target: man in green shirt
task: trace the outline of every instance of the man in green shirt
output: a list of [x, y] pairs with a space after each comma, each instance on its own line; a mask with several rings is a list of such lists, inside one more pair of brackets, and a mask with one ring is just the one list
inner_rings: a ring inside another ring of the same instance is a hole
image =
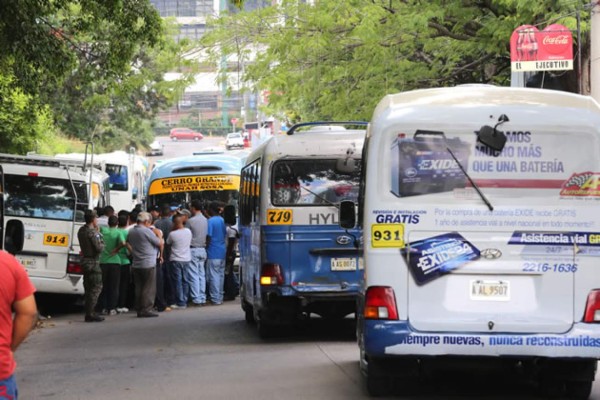
[[108, 218], [108, 227], [101, 227], [101, 231], [104, 240], [105, 246], [100, 256], [100, 266], [102, 270], [103, 282], [103, 289], [98, 303], [98, 307], [110, 315], [116, 315], [119, 296], [119, 292], [121, 269], [121, 259], [117, 250], [123, 243], [123, 235], [117, 227], [118, 221], [118, 217], [113, 215]]

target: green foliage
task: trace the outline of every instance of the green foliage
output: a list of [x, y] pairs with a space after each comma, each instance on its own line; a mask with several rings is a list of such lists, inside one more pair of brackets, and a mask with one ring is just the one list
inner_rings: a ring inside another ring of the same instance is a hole
[[[158, 111], [172, 105], [193, 72], [182, 55], [187, 50], [183, 44], [175, 43], [170, 34], [175, 30], [172, 22], [163, 21], [148, 0], [64, 0], [42, 1], [5, 0], [0, 2], [0, 73], [12, 79], [5, 95], [16, 100], [0, 105], [8, 115], [13, 110], [18, 115], [28, 110], [29, 114], [44, 112], [46, 124], [54, 121], [57, 130], [70, 137], [86, 140], [94, 137], [100, 149], [110, 150], [132, 146], [143, 146], [153, 139], [152, 122]], [[26, 137], [36, 131], [36, 118], [22, 118], [9, 125], [0, 126], [0, 133], [10, 149], [31, 150], [35, 147], [36, 136]], [[184, 67], [190, 71], [182, 80], [167, 82], [163, 79], [165, 72]]]
[[15, 84], [16, 78], [11, 75], [7, 75], [0, 72], [0, 147], [4, 153], [12, 153], [23, 154], [35, 148], [38, 142], [43, 140], [47, 136], [53, 134], [53, 128], [52, 121], [48, 108], [40, 105], [36, 103], [31, 95], [27, 94]]
[[[244, 66], [244, 79], [249, 90], [270, 90], [269, 105], [264, 107], [265, 113], [304, 120], [353, 119], [369, 120], [375, 104], [386, 94], [418, 88], [449, 86], [466, 83], [508, 84], [510, 75], [509, 40], [513, 30], [521, 24], [540, 24], [540, 29], [556, 21], [574, 29], [576, 9], [584, 7], [584, 0], [542, 0], [535, 2], [527, 0], [374, 0], [366, 2], [359, 0], [320, 0], [311, 5], [293, 0], [283, 0], [280, 5], [254, 11], [225, 16], [211, 22], [214, 29], [202, 41], [216, 66], [224, 56]], [[582, 24], [584, 34], [588, 29], [588, 24]], [[584, 21], [587, 15], [585, 9], [582, 13]]]

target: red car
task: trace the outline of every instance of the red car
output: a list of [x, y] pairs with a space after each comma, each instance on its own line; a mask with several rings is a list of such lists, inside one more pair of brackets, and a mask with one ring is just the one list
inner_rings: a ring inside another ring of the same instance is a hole
[[170, 130], [170, 139], [174, 141], [179, 140], [192, 140], [197, 141], [203, 139], [202, 133], [193, 130], [188, 128], [174, 128]]

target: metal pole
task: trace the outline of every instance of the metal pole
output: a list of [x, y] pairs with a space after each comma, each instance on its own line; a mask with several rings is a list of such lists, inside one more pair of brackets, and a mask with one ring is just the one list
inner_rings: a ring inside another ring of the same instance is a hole
[[590, 58], [590, 80], [591, 96], [598, 101], [600, 101], [600, 67], [599, 63], [600, 57], [600, 10], [598, 7], [598, 1], [594, 1], [590, 4], [591, 8], [590, 51], [591, 51]]
[[581, 20], [580, 9], [578, 8], [576, 16], [577, 16], [577, 43], [578, 53], [577, 57], [578, 61], [578, 67], [577, 74], [578, 82], [579, 94], [583, 94], [583, 90], [582, 67], [582, 53], [581, 30]]

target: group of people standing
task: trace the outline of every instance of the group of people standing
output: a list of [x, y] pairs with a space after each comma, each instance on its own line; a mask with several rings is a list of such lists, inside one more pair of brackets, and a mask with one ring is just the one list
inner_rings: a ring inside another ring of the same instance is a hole
[[[85, 225], [80, 228], [78, 235], [83, 258], [85, 298], [85, 322], [99, 322], [104, 320], [103, 314], [112, 315], [127, 311], [129, 285], [133, 282], [135, 309], [139, 318], [157, 317], [159, 312], [181, 309], [191, 306], [218, 305], [223, 303], [226, 260], [232, 260], [237, 232], [233, 227], [227, 227], [221, 214], [223, 205], [213, 201], [205, 211], [201, 201], [193, 200], [190, 209], [173, 209], [168, 205], [152, 208], [146, 213], [137, 208], [130, 212], [122, 211], [116, 217], [110, 205], [103, 210], [104, 215], [100, 219], [92, 209], [85, 214]], [[229, 293], [230, 298], [236, 295]]]

